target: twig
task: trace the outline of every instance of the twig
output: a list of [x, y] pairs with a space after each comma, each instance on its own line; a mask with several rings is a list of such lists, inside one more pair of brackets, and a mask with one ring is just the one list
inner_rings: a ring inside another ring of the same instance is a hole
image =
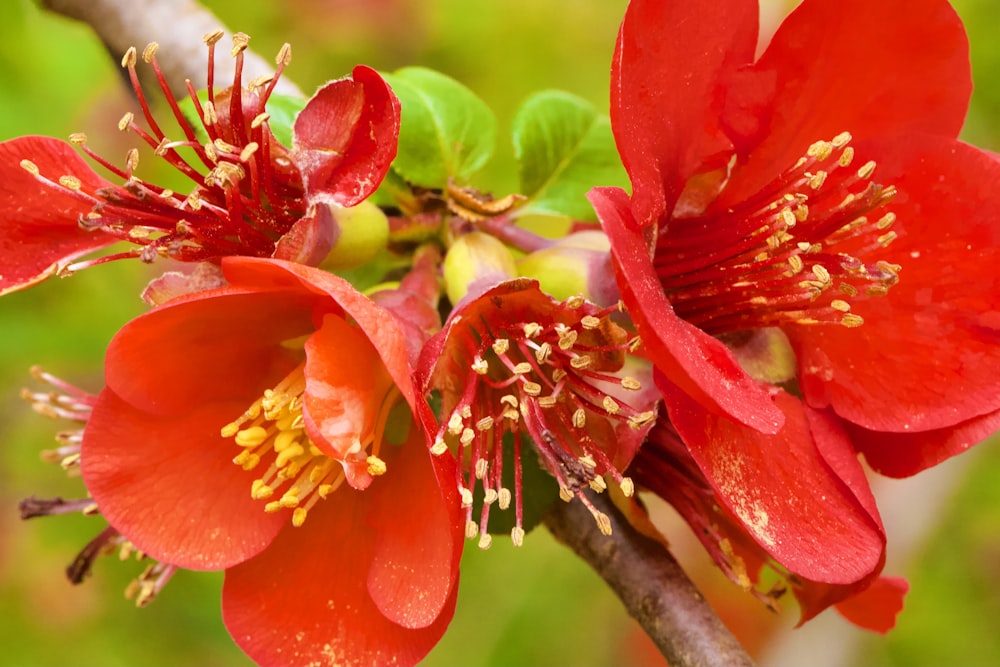
[[588, 494], [593, 504], [611, 519], [612, 536], [602, 534], [588, 509], [580, 502], [558, 503], [545, 517], [545, 524], [556, 538], [568, 546], [597, 572], [620, 598], [628, 611], [641, 625], [673, 667], [748, 667], [754, 664], [742, 647], [720, 620], [669, 552], [659, 543], [634, 529], [605, 495]]
[[[186, 96], [185, 80], [190, 79], [198, 90], [206, 86], [206, 52], [200, 36], [223, 27], [222, 22], [195, 0], [144, 0], [141, 4], [131, 0], [41, 0], [41, 5], [52, 11], [89, 24], [115, 59], [119, 59], [133, 45], [140, 51], [151, 41], [160, 43], [158, 58], [172, 92], [179, 97]], [[273, 74], [275, 65], [248, 51], [245, 55], [243, 81], [249, 81], [259, 76]], [[215, 80], [219, 82], [232, 81], [234, 73], [234, 60], [229, 58], [217, 58]], [[277, 92], [292, 95], [301, 94], [293, 82], [282, 76], [277, 85]]]

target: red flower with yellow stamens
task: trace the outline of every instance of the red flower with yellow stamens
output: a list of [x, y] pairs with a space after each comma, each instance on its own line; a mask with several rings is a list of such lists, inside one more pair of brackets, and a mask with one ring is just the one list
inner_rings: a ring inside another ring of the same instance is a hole
[[[209, 47], [207, 100], [202, 103], [189, 83], [189, 95], [198, 116], [195, 124], [185, 117], [158, 68], [154, 43], [141, 54], [158, 79], [176, 123], [178, 136], [169, 138], [151, 113], [136, 73], [137, 52], [133, 48], [123, 58], [147, 124], [143, 130], [130, 113], [123, 116], [118, 128], [131, 131], [194, 184], [190, 192], [178, 193], [137, 179], [138, 150], [131, 150], [122, 168], [89, 151], [84, 135], [73, 135], [71, 142], [124, 183], [117, 185], [95, 174], [70, 144], [49, 137], [27, 136], [0, 143], [0, 254], [5, 268], [0, 274], [0, 294], [28, 287], [49, 276], [117, 258], [135, 256], [149, 262], [161, 255], [183, 261], [215, 261], [228, 255], [275, 256], [317, 265], [336, 242], [339, 231], [330, 207], [353, 206], [375, 191], [396, 154], [400, 104], [386, 83], [372, 68], [356, 66], [351, 77], [327, 83], [306, 103], [294, 122], [292, 146], [282, 146], [270, 129], [267, 102], [291, 54], [287, 45], [279, 52], [275, 76], [242, 84], [242, 58], [249, 38], [239, 33], [233, 36], [236, 73], [232, 87], [217, 92], [213, 86], [215, 44], [223, 35], [218, 31], [204, 37]], [[120, 240], [138, 245], [137, 250], [70, 264], [74, 259]]]
[[437, 642], [452, 617], [463, 523], [450, 458], [429, 456], [425, 425], [434, 423], [427, 406], [414, 390], [405, 342], [394, 317], [331, 273], [274, 259], [226, 258], [221, 263], [228, 286], [173, 299], [124, 326], [107, 349], [106, 382], [85, 429], [81, 455], [83, 479], [108, 522], [141, 551], [184, 569], [226, 571], [222, 611], [233, 638], [254, 659], [265, 664], [336, 664], [415, 663]]
[[[632, 182], [633, 194], [612, 188], [595, 189], [590, 196], [610, 240], [623, 300], [658, 371], [670, 419], [714, 494], [763, 550], [793, 574], [857, 591], [881, 568], [883, 545], [875, 513], [857, 500], [867, 494], [863, 477], [829, 464], [816, 424], [824, 419], [882, 472], [909, 475], [963, 450], [1000, 425], [1000, 319], [1000, 291], [996, 278], [1000, 165], [990, 155], [957, 141], [971, 90], [967, 40], [960, 20], [945, 0], [879, 2], [805, 0], [784, 22], [756, 60], [758, 6], [751, 0], [728, 0], [711, 4], [631, 0], [619, 35], [612, 71], [612, 123], [619, 150]], [[815, 488], [840, 489], [835, 495], [815, 494]]]
[[[605, 475], [631, 496], [634, 484], [620, 472], [625, 470], [655, 419], [658, 396], [649, 376], [649, 366], [628, 354], [634, 339], [614, 319], [618, 307], [601, 308], [578, 297], [560, 303], [542, 292], [534, 280], [520, 279], [500, 283], [460, 302], [441, 331], [426, 344], [420, 364], [425, 390], [440, 394], [442, 419], [432, 452], [439, 456], [452, 449], [461, 463], [455, 482], [466, 511], [468, 538], [479, 534], [481, 548], [492, 544], [487, 525], [493, 503], [503, 512], [514, 502], [513, 543], [520, 546], [524, 536], [521, 448], [533, 446], [542, 465], [555, 477], [565, 502], [577, 498], [590, 508], [602, 530], [610, 530], [609, 523], [581, 491], [588, 487], [600, 492], [606, 488]], [[477, 486], [481, 487], [482, 507], [478, 522], [473, 520], [473, 502]], [[512, 447], [513, 471], [504, 471], [504, 447]]]

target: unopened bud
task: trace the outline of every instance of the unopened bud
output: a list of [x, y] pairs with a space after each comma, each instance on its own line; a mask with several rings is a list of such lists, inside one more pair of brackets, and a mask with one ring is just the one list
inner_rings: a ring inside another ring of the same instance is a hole
[[448, 297], [453, 304], [458, 303], [469, 291], [479, 287], [489, 287], [499, 282], [513, 278], [518, 274], [513, 256], [509, 248], [492, 236], [481, 232], [472, 232], [459, 237], [449, 250], [444, 261], [444, 275]]
[[618, 299], [618, 293], [613, 280], [608, 280], [612, 274], [610, 264], [610, 245], [606, 236], [599, 231], [587, 231], [571, 234], [555, 242], [552, 246], [530, 253], [517, 262], [518, 275], [538, 279], [542, 290], [558, 300], [564, 300], [580, 295], [599, 305], [611, 305]]

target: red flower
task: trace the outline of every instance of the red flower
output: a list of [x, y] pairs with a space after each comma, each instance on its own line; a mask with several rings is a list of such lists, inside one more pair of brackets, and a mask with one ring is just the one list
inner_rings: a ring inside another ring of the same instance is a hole
[[[243, 85], [240, 74], [247, 36], [233, 35], [236, 70], [234, 86], [218, 93], [213, 87], [214, 47], [222, 32], [205, 36], [209, 47], [208, 102], [200, 103], [189, 83], [189, 93], [199, 116], [196, 128], [184, 117], [158, 69], [155, 42], [141, 54], [157, 75], [178, 127], [178, 136], [169, 139], [150, 111], [136, 74], [136, 50], [131, 48], [124, 59], [148, 127], [143, 130], [128, 112], [118, 126], [133, 131], [161, 157], [195, 184], [189, 193], [180, 194], [135, 178], [139, 152], [131, 150], [123, 169], [90, 152], [84, 135], [74, 135], [72, 143], [124, 182], [117, 186], [94, 173], [69, 144], [49, 137], [27, 136], [0, 143], [0, 255], [5, 269], [0, 273], [0, 294], [30, 286], [51, 275], [126, 256], [138, 256], [147, 262], [161, 255], [184, 261], [217, 260], [225, 255], [275, 256], [316, 264], [329, 252], [338, 232], [328, 206], [354, 206], [376, 190], [395, 156], [399, 122], [399, 102], [381, 77], [372, 69], [358, 65], [352, 77], [330, 82], [316, 92], [295, 119], [292, 147], [283, 146], [270, 130], [266, 103], [291, 54], [286, 44], [279, 55], [277, 72], [271, 80]], [[142, 249], [69, 265], [72, 260], [123, 239]]]
[[[425, 391], [440, 393], [442, 419], [432, 452], [439, 455], [453, 449], [463, 465], [454, 482], [466, 511], [468, 538], [480, 534], [480, 547], [489, 548], [492, 539], [487, 531], [493, 502], [503, 512], [514, 502], [513, 543], [519, 546], [524, 538], [522, 471], [522, 447], [533, 447], [542, 465], [556, 478], [563, 501], [577, 498], [590, 509], [602, 530], [610, 530], [609, 520], [595, 508], [581, 491], [588, 487], [600, 492], [606, 488], [605, 475], [620, 485], [626, 496], [632, 495], [633, 482], [622, 475], [654, 421], [658, 396], [647, 364], [630, 355], [631, 336], [613, 320], [617, 307], [601, 308], [579, 297], [560, 303], [542, 292], [532, 279], [509, 280], [462, 299], [441, 330], [423, 349], [420, 367]], [[481, 485], [483, 503], [478, 522], [473, 520], [474, 492]], [[510, 448], [513, 471], [505, 471], [504, 447]]]
[[[989, 155], [957, 141], [971, 89], [966, 37], [960, 20], [945, 0], [879, 2], [805, 0], [783, 23], [759, 59], [754, 60], [758, 7], [750, 0], [696, 3], [632, 0], [619, 35], [612, 71], [612, 123], [620, 153], [634, 185], [632, 196], [611, 187], [590, 194], [610, 240], [623, 299], [662, 378], [668, 415], [715, 494], [768, 554], [794, 573], [804, 566], [825, 583], [864, 585], [881, 566], [882, 534], [861, 477], [828, 464], [815, 420], [826, 420], [878, 469], [891, 475], [909, 475], [963, 450], [1000, 425], [998, 243], [1000, 165]], [[757, 515], [769, 517], [774, 543], [752, 521]], [[849, 527], [866, 547], [842, 540]], [[709, 438], [697, 429], [710, 424], [722, 437]]]
[[462, 526], [449, 458], [429, 457], [424, 426], [433, 422], [426, 404], [414, 392], [404, 337], [392, 316], [335, 276], [311, 267], [268, 259], [226, 258], [221, 262], [228, 286], [177, 298], [130, 322], [114, 338], [107, 353], [106, 383], [85, 429], [81, 455], [83, 479], [108, 522], [138, 548], [159, 561], [194, 570], [226, 569], [222, 614], [235, 641], [254, 659], [265, 664], [336, 664], [415, 663], [438, 641], [454, 612]]

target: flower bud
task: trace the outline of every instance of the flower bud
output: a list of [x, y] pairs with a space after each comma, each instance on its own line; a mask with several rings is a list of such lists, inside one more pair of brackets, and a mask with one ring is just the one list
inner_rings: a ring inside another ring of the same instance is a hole
[[564, 300], [580, 294], [593, 303], [604, 306], [614, 303], [619, 299], [610, 260], [610, 245], [604, 233], [597, 231], [583, 231], [571, 234], [554, 242], [551, 246], [534, 252], [520, 259], [517, 263], [518, 275], [537, 279], [543, 291], [558, 300]]
[[339, 230], [332, 249], [320, 266], [326, 270], [335, 271], [356, 268], [372, 260], [387, 245], [389, 233], [388, 219], [382, 210], [372, 202], [366, 200], [355, 206], [348, 208], [341, 208], [330, 205]]
[[452, 303], [456, 304], [470, 292], [478, 292], [499, 282], [516, 277], [517, 270], [513, 256], [509, 248], [494, 237], [481, 232], [472, 232], [459, 237], [448, 251], [444, 261], [444, 276], [447, 294]]

